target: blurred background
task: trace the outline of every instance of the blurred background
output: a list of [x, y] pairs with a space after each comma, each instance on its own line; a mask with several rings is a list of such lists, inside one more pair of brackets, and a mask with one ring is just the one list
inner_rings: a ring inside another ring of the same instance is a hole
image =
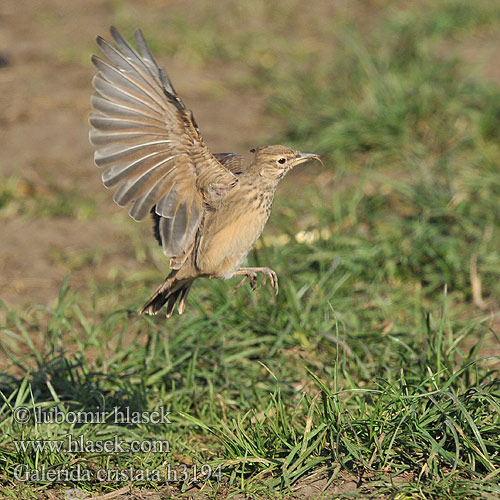
[[[275, 498], [276, 488], [288, 488], [310, 477], [330, 477], [321, 485], [351, 491], [373, 479], [368, 491], [400, 496], [403, 483], [410, 498], [476, 498], [477, 492], [498, 496], [499, 444], [500, 212], [500, 3], [496, 0], [315, 0], [167, 1], [21, 0], [0, 3], [0, 344], [1, 384], [0, 427], [14, 430], [0, 438], [1, 484], [23, 489], [11, 476], [16, 464], [107, 466], [111, 456], [16, 452], [9, 438], [29, 435], [51, 439], [61, 433], [79, 432], [92, 439], [124, 432], [112, 425], [76, 430], [72, 427], [14, 428], [8, 401], [45, 407], [63, 404], [76, 410], [119, 406], [156, 411], [161, 404], [173, 412], [169, 429], [142, 427], [133, 436], [169, 438], [175, 462], [223, 464], [225, 480], [210, 487], [254, 494], [253, 498]], [[88, 118], [96, 34], [107, 38], [112, 23], [130, 40], [138, 25], [187, 106], [191, 109], [212, 152], [240, 152], [265, 144], [280, 143], [322, 155], [324, 167], [312, 163], [293, 170], [280, 184], [270, 220], [248, 264], [271, 266], [280, 277], [280, 295], [264, 288], [254, 295], [247, 286], [232, 294], [236, 281], [198, 280], [192, 290], [184, 316], [144, 318], [134, 314], [166, 274], [168, 262], [154, 240], [150, 222], [135, 223], [102, 185], [88, 140]], [[118, 459], [122, 465], [165, 467], [162, 455], [136, 455]], [[90, 485], [87, 491], [106, 491], [114, 485]]]
[[458, 300], [496, 309], [500, 289], [499, 216], [500, 59], [498, 2], [492, 1], [315, 1], [305, 10], [301, 1], [145, 1], [140, 4], [119, 0], [77, 2], [24, 0], [4, 3], [0, 9], [0, 141], [0, 287], [2, 299], [11, 306], [54, 302], [64, 277], [71, 271], [70, 286], [120, 287], [124, 281], [135, 286], [159, 270], [165, 274], [167, 262], [156, 247], [147, 221], [139, 226], [111, 202], [111, 194], [102, 187], [87, 138], [87, 118], [93, 71], [88, 58], [96, 52], [95, 35], [106, 36], [112, 23], [131, 39], [134, 27], [140, 26], [160, 63], [166, 67], [180, 95], [195, 114], [207, 144], [214, 152], [239, 151], [269, 143], [284, 143], [323, 154], [325, 167], [307, 166], [290, 174], [280, 189], [267, 235], [269, 245], [284, 243], [298, 234], [304, 238], [306, 260], [322, 263], [338, 256], [361, 289], [375, 280], [393, 288], [433, 293], [446, 284]]
[[[87, 118], [93, 70], [89, 62], [96, 34], [106, 36], [111, 23], [129, 37], [140, 26], [161, 64], [165, 66], [182, 98], [193, 110], [211, 150], [243, 152], [250, 147], [276, 142], [323, 154], [326, 168], [308, 167], [292, 172], [280, 190], [267, 236], [316, 230], [311, 237], [325, 240], [307, 254], [318, 252], [326, 259], [338, 255], [361, 283], [379, 279], [397, 286], [434, 291], [445, 283], [465, 301], [474, 300], [481, 308], [497, 298], [500, 284], [499, 215], [500, 60], [498, 3], [494, 1], [315, 1], [305, 10], [300, 1], [145, 1], [139, 5], [121, 0], [73, 2], [5, 1], [0, 9], [0, 116], [1, 138], [0, 169], [0, 291], [8, 305], [52, 302], [69, 270], [71, 286], [142, 280], [152, 258], [163, 273], [167, 265], [156, 248], [147, 223], [137, 225], [112, 203], [110, 194], [102, 187], [87, 138]], [[298, 192], [292, 202], [286, 194]]]

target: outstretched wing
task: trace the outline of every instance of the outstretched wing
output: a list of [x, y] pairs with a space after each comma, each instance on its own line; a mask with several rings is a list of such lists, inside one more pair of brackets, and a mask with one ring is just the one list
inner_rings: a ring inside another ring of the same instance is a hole
[[177, 95], [165, 71], [159, 68], [147, 46], [140, 30], [134, 31], [138, 52], [133, 49], [115, 28], [111, 27], [110, 32], [116, 44], [116, 48], [98, 36], [97, 42], [108, 61], [92, 55], [92, 61], [98, 70], [93, 80], [95, 91], [91, 99], [92, 110], [89, 120], [91, 126], [90, 141], [96, 148], [94, 159], [96, 166], [103, 168], [102, 181], [107, 188], [115, 188], [114, 201], [122, 207], [133, 202], [129, 214], [139, 222], [153, 209], [159, 217], [158, 230], [165, 255], [173, 257], [183, 254], [191, 245], [202, 217], [204, 203], [213, 204], [235, 186], [238, 178], [211, 154], [202, 139], [192, 114]]

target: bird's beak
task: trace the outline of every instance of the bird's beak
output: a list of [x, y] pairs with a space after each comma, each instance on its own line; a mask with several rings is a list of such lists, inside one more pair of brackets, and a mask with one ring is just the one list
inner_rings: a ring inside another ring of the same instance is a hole
[[295, 166], [305, 162], [309, 160], [316, 160], [323, 164], [319, 155], [314, 153], [307, 153], [297, 152], [297, 158], [292, 161], [292, 165]]

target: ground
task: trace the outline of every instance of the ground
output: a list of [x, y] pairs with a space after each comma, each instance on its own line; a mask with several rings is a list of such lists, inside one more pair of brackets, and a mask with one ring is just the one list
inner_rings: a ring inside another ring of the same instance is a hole
[[[9, 430], [2, 439], [0, 482], [7, 498], [76, 498], [84, 492], [103, 498], [178, 498], [182, 487], [138, 484], [129, 492], [125, 484], [20, 484], [11, 477], [14, 463], [103, 466], [103, 456], [32, 453], [13, 450], [12, 439], [41, 438], [36, 429], [14, 427], [11, 410], [16, 405], [65, 405], [67, 411], [106, 405], [134, 405], [148, 412], [165, 405], [176, 415], [172, 429], [130, 428], [127, 435], [142, 438], [168, 436], [176, 463], [223, 463], [225, 476], [219, 485], [189, 484], [183, 494], [201, 498], [310, 498], [377, 495], [390, 498], [493, 498], [500, 493], [494, 479], [498, 477], [500, 280], [499, 129], [499, 70], [498, 7], [491, 1], [398, 2], [385, 0], [313, 2], [306, 12], [298, 0], [272, 4], [262, 1], [189, 2], [149, 0], [138, 5], [125, 0], [48, 1], [23, 0], [0, 5], [0, 262], [1, 392], [0, 425]], [[207, 145], [214, 152], [240, 152], [250, 158], [249, 148], [278, 141], [323, 154], [324, 168], [312, 165], [293, 172], [281, 183], [270, 223], [250, 260], [276, 268], [282, 282], [278, 299], [264, 289], [256, 295], [244, 289], [231, 296], [232, 283], [197, 283], [184, 318], [138, 318], [136, 312], [169, 269], [148, 222], [134, 223], [103, 186], [88, 139], [88, 116], [94, 69], [90, 62], [98, 33], [106, 38], [113, 23], [129, 38], [139, 25], [187, 106], [193, 110]], [[52, 440], [67, 432], [96, 439], [123, 432], [123, 428], [77, 429], [43, 429], [42, 438]], [[165, 466], [160, 458], [147, 455], [146, 464]], [[128, 458], [123, 463], [140, 468], [140, 459]]]

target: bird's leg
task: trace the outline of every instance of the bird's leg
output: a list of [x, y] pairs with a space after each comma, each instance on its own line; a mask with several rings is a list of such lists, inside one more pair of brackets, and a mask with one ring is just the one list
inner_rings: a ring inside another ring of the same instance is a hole
[[[278, 285], [278, 278], [276, 273], [271, 269], [267, 267], [257, 267], [253, 268], [241, 268], [234, 273], [234, 276], [243, 275], [242, 281], [236, 286], [234, 290], [236, 290], [243, 285], [247, 278], [249, 279], [251, 288], [255, 291], [263, 286], [269, 277], [271, 286], [275, 289], [275, 294], [277, 295], [279, 290]], [[261, 284], [257, 288], [257, 273], [263, 273], [263, 278]]]

